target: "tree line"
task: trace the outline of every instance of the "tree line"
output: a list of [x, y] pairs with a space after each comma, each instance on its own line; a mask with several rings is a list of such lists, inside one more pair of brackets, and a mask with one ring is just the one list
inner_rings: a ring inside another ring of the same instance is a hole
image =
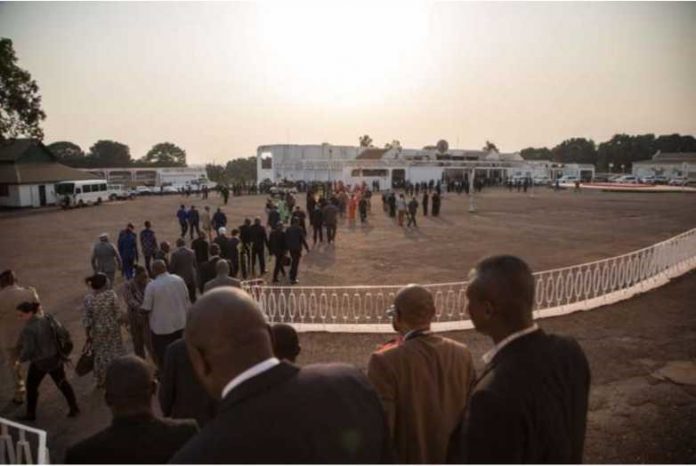
[[90, 146], [89, 152], [85, 153], [77, 144], [67, 141], [61, 141], [52, 143], [47, 146], [49, 150], [55, 154], [60, 162], [66, 165], [77, 168], [135, 167], [187, 167], [185, 150], [170, 142], [164, 142], [156, 144], [143, 156], [138, 159], [133, 159], [128, 146], [117, 141], [101, 140]]
[[616, 134], [609, 140], [596, 145], [592, 139], [580, 138], [573, 138], [565, 140], [551, 149], [546, 147], [538, 148], [529, 147], [521, 150], [520, 154], [526, 160], [550, 160], [557, 163], [581, 163], [594, 164], [598, 172], [611, 172], [630, 171], [633, 163], [642, 160], [648, 160], [658, 151], [665, 153], [696, 152], [696, 138], [690, 135], [673, 134], [656, 136], [652, 134], [635, 135], [621, 134]]
[[235, 159], [229, 161], [226, 165], [212, 164], [206, 164], [206, 170], [208, 178], [212, 181], [222, 185], [243, 184], [254, 183], [257, 179], [257, 160], [255, 156]]

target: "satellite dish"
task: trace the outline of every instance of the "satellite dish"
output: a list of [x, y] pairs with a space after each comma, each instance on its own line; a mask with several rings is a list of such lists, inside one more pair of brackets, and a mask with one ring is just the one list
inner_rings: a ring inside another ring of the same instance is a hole
[[437, 142], [436, 147], [439, 153], [443, 154], [447, 152], [449, 148], [449, 144], [446, 140], [442, 139]]

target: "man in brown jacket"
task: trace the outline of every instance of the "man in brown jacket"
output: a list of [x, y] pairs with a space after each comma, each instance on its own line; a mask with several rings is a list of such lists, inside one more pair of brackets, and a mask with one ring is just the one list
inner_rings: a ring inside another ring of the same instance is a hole
[[476, 376], [470, 352], [466, 346], [453, 340], [433, 334], [430, 330], [430, 324], [435, 315], [435, 307], [433, 297], [427, 289], [417, 285], [409, 285], [399, 291], [388, 313], [392, 316], [394, 327], [404, 339], [401, 343], [384, 347], [372, 354], [368, 366], [368, 377], [377, 390], [384, 405], [396, 451], [398, 463], [422, 463], [441, 464], [445, 462], [449, 440], [464, 410], [469, 391]]

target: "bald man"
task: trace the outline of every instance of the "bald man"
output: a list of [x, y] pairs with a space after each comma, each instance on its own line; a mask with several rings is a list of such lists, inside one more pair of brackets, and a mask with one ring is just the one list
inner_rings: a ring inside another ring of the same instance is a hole
[[174, 463], [206, 463], [378, 463], [391, 460], [384, 416], [377, 396], [366, 378], [354, 367], [338, 364], [309, 366], [301, 368], [274, 358], [270, 331], [263, 315], [254, 300], [244, 291], [224, 286], [205, 293], [190, 310], [185, 337], [194, 370], [205, 389], [220, 402], [217, 416], [170, 461]]
[[398, 463], [444, 463], [447, 457], [448, 442], [462, 415], [475, 374], [470, 352], [464, 344], [432, 333], [430, 327], [436, 311], [432, 294], [422, 286], [410, 285], [403, 288], [396, 294], [393, 306], [387, 311], [393, 320], [392, 325], [402, 338], [400, 344], [388, 345], [373, 353], [368, 364], [368, 377], [377, 390], [384, 406], [396, 451]]
[[153, 367], [140, 358], [133, 355], [118, 357], [109, 366], [106, 377], [105, 392], [105, 400], [112, 412], [113, 420], [109, 427], [69, 448], [64, 461], [69, 464], [166, 464], [176, 451], [198, 432], [197, 423], [193, 420], [173, 420], [156, 417], [152, 410], [151, 399], [157, 388]]
[[496, 256], [485, 259], [475, 267], [467, 290], [468, 312], [477, 331], [491, 337], [495, 346], [482, 357], [486, 365], [474, 387], [461, 428], [461, 432], [454, 436], [450, 460], [457, 463], [582, 463], [590, 380], [590, 372], [588, 362], [582, 349], [574, 339], [547, 334], [534, 323], [532, 312], [535, 294], [533, 273], [525, 262], [514, 256]]

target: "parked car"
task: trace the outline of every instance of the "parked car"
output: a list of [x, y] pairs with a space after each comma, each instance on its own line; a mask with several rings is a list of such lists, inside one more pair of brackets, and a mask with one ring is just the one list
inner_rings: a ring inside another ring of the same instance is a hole
[[153, 192], [151, 188], [147, 186], [137, 186], [136, 189], [138, 195], [148, 195], [153, 194]]
[[170, 185], [169, 186], [165, 186], [161, 188], [161, 193], [164, 194], [175, 194], [180, 192], [178, 188], [174, 186]]
[[616, 183], [627, 184], [635, 184], [639, 183], [639, 179], [634, 175], [622, 175], [615, 180]]
[[665, 176], [661, 175], [656, 175], [655, 177], [654, 175], [655, 183], [658, 184], [667, 184], [669, 183], [669, 179]]
[[576, 181], [580, 181], [580, 180], [577, 176], [567, 175], [562, 175], [558, 180], [559, 183], [575, 183]]
[[674, 186], [685, 186], [689, 183], [686, 177], [674, 177], [670, 179], [668, 184]]
[[133, 192], [124, 185], [116, 184], [109, 184], [108, 187], [109, 196], [109, 200], [121, 200], [132, 199], [134, 196]]
[[548, 176], [538, 176], [533, 178], [533, 181], [534, 185], [546, 185], [550, 184], [551, 180]]
[[639, 181], [644, 184], [656, 184], [655, 177], [653, 176], [646, 176], [641, 178], [640, 177]]

